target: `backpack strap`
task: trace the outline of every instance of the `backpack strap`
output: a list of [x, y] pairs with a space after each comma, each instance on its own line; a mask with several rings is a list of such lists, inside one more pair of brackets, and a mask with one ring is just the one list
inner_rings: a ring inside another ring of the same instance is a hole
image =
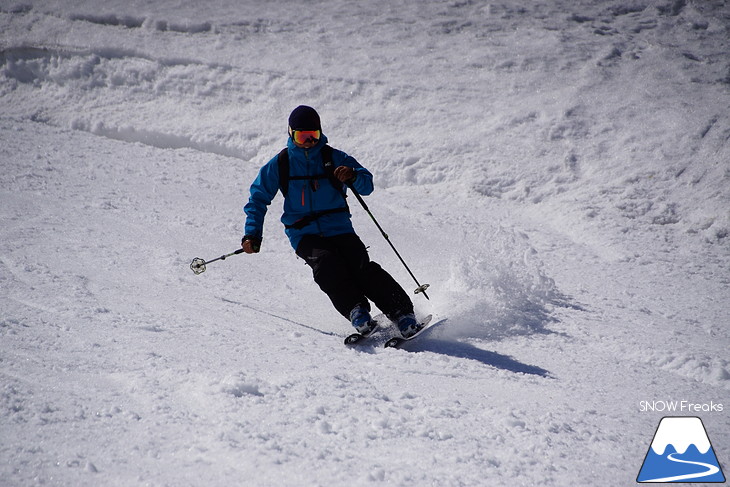
[[336, 190], [342, 195], [343, 199], [348, 198], [343, 187], [343, 183], [336, 178], [334, 174], [335, 166], [334, 168], [332, 153], [333, 155], [333, 147], [326, 145], [321, 149], [322, 161], [326, 176], [335, 190]]
[[347, 206], [325, 210], [309, 214], [290, 225], [285, 225], [285, 229], [301, 229], [323, 216], [336, 213], [349, 213], [349, 208]]

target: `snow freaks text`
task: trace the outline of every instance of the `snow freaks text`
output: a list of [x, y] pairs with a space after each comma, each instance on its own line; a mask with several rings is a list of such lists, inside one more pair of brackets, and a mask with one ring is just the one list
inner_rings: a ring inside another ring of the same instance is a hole
[[639, 412], [663, 412], [680, 413], [723, 412], [723, 404], [711, 401], [708, 403], [697, 403], [685, 400], [651, 400], [653, 401], [642, 400], [639, 404]]

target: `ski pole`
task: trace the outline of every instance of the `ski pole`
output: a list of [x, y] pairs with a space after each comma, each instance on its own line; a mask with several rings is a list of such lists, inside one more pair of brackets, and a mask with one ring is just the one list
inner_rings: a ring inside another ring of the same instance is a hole
[[192, 261], [190, 265], [191, 270], [197, 275], [203, 273], [206, 269], [206, 264], [208, 264], [220, 260], [224, 260], [228, 257], [235, 255], [240, 254], [244, 252], [244, 248], [240, 248], [233, 252], [226, 254], [214, 259], [207, 261], [201, 258], [196, 257]]
[[431, 285], [427, 284], [421, 285], [395, 247], [387, 234], [383, 229], [369, 209], [363, 198], [353, 186], [350, 182], [346, 184], [351, 190], [363, 208], [373, 221], [378, 229], [386, 240], [417, 285], [418, 286], [414, 292], [415, 294], [422, 293], [426, 299], [430, 300], [425, 290]]

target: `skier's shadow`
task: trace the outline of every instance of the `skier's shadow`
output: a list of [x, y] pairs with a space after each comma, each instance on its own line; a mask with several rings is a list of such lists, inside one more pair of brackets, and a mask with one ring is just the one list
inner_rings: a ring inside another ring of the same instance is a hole
[[548, 378], [552, 377], [549, 371], [540, 367], [523, 363], [509, 356], [479, 348], [464, 342], [440, 339], [435, 336], [439, 323], [428, 329], [424, 331], [422, 336], [412, 342], [406, 342], [401, 348], [409, 351], [418, 352], [424, 351], [479, 361], [486, 365], [511, 372], [535, 375]]

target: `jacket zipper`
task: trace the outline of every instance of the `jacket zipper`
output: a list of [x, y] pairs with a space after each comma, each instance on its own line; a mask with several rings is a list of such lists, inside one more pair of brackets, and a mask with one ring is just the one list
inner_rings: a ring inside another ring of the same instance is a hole
[[[309, 150], [304, 149], [304, 152], [307, 163], [307, 175], [312, 177], [312, 168], [310, 163]], [[314, 197], [312, 194], [309, 200], [309, 212], [314, 214]], [[314, 223], [317, 229], [318, 234], [322, 235], [322, 229], [320, 225], [319, 218]], [[304, 193], [309, 186], [308, 184], [305, 184], [302, 190], [302, 201], [303, 207], [305, 202]]]
[[[307, 187], [306, 183], [302, 185], [301, 203], [302, 207], [305, 207], [305, 192]], [[309, 163], [308, 165], [309, 159], [308, 150], [304, 150], [305, 158], [307, 162], [306, 169], [307, 175], [309, 175]], [[310, 210], [311, 212], [311, 207]]]

